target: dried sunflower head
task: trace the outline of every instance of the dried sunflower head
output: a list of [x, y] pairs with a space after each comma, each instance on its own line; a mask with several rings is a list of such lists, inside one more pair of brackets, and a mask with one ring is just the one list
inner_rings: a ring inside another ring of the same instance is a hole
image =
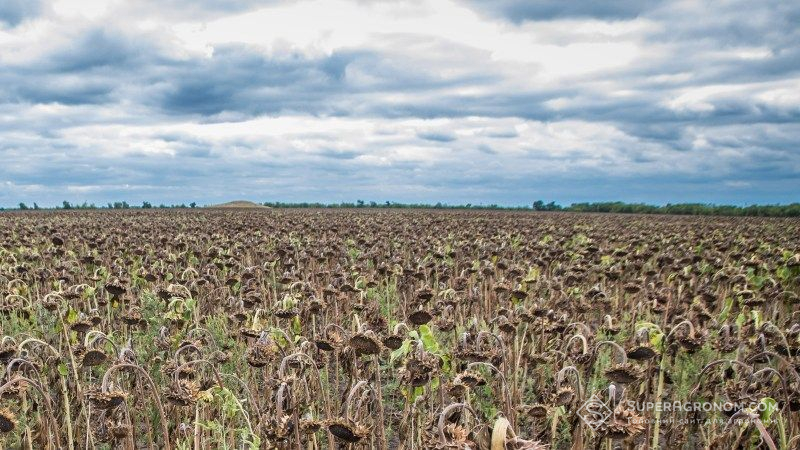
[[42, 301], [41, 303], [44, 308], [48, 311], [53, 312], [57, 311], [60, 304], [58, 300], [54, 298], [50, 297], [45, 297]]
[[685, 335], [683, 336], [678, 336], [676, 340], [680, 346], [686, 350], [687, 352], [692, 353], [699, 349], [704, 344], [706, 339], [705, 335]]
[[605, 376], [612, 381], [621, 384], [628, 384], [640, 380], [643, 374], [643, 369], [631, 363], [622, 363], [620, 364], [616, 364], [605, 371]]
[[300, 418], [300, 429], [303, 433], [307, 434], [311, 434], [315, 433], [320, 430], [324, 423], [323, 421], [311, 418]]
[[355, 334], [349, 339], [349, 346], [353, 348], [357, 355], [375, 355], [380, 353], [382, 349], [382, 344], [373, 330], [367, 330], [367, 331]]
[[474, 388], [476, 387], [485, 385], [486, 381], [484, 377], [479, 373], [475, 371], [469, 369], [460, 373], [454, 378], [454, 382], [462, 383], [470, 388]]
[[285, 414], [278, 418], [271, 418], [266, 421], [265, 431], [270, 440], [279, 442], [284, 441], [287, 439], [292, 431], [293, 423], [290, 416]]
[[512, 320], [505, 316], [499, 316], [494, 320], [499, 328], [503, 333], [512, 334], [516, 331], [516, 324]]
[[16, 428], [17, 424], [17, 420], [15, 414], [9, 409], [1, 406], [0, 411], [0, 433], [8, 433], [12, 431]]
[[268, 337], [263, 333], [262, 336], [251, 346], [247, 349], [245, 356], [248, 364], [252, 367], [258, 368], [266, 366], [269, 363], [274, 360], [279, 351], [278, 347], [273, 340]]
[[448, 317], [442, 316], [435, 320], [434, 324], [437, 329], [442, 332], [447, 332], [452, 331], [455, 327], [455, 322], [453, 318], [449, 316]]
[[75, 331], [80, 334], [86, 333], [93, 325], [91, 321], [85, 317], [81, 317], [70, 325], [71, 330]]
[[637, 361], [648, 360], [658, 355], [656, 351], [649, 342], [643, 342], [631, 348], [626, 352], [627, 357]]
[[418, 302], [421, 303], [427, 302], [433, 298], [434, 294], [433, 290], [429, 286], [425, 286], [415, 291], [415, 297]]
[[133, 306], [124, 311], [120, 317], [123, 322], [128, 325], [138, 325], [143, 319], [141, 310], [138, 306]]
[[132, 427], [120, 421], [110, 421], [107, 425], [108, 433], [116, 440], [120, 440], [124, 439], [129, 436], [132, 432]]
[[28, 387], [28, 382], [24, 380], [20, 380], [16, 374], [11, 379], [13, 382], [6, 383], [8, 386], [4, 390], [2, 394], [2, 399], [15, 399], [19, 398], [21, 394], [27, 391]]
[[720, 329], [718, 338], [713, 340], [711, 343], [712, 347], [719, 352], [724, 353], [728, 353], [734, 351], [739, 347], [741, 343], [735, 331], [737, 325], [724, 324]]
[[391, 350], [396, 350], [402, 346], [404, 340], [402, 335], [398, 334], [392, 334], [383, 338], [382, 342], [385, 346]]
[[621, 404], [614, 409], [611, 416], [603, 422], [598, 431], [607, 438], [616, 439], [623, 439], [637, 435], [645, 429], [645, 419], [636, 413], [634, 410], [627, 408]]
[[231, 356], [228, 352], [220, 350], [216, 350], [211, 354], [210, 359], [213, 362], [217, 364], [223, 364], [228, 361], [229, 361]]
[[291, 319], [297, 316], [300, 312], [295, 308], [278, 308], [273, 311], [275, 316], [281, 319]]
[[535, 403], [530, 405], [526, 405], [520, 408], [522, 412], [532, 418], [539, 419], [547, 417], [549, 410], [547, 406], [539, 403]]
[[446, 387], [448, 394], [454, 398], [460, 399], [464, 398], [468, 391], [469, 387], [464, 382], [460, 380], [455, 379], [448, 383]]
[[178, 364], [175, 360], [171, 359], [165, 363], [161, 366], [160, 370], [166, 377], [171, 378], [175, 376], [175, 372], [180, 366], [180, 372], [178, 375], [178, 379], [193, 379], [196, 374], [196, 369], [192, 366], [183, 366], [182, 364]]
[[326, 304], [323, 299], [311, 296], [306, 304], [305, 308], [310, 314], [315, 315], [321, 314], [325, 308]]
[[440, 367], [440, 358], [428, 352], [415, 352], [411, 357], [407, 359], [403, 367], [400, 371], [400, 379], [414, 387], [420, 387], [425, 385], [431, 381], [432, 377], [436, 375]]
[[623, 286], [623, 290], [624, 290], [626, 294], [633, 294], [638, 293], [641, 289], [641, 285], [636, 283], [627, 283]]
[[557, 406], [564, 406], [570, 404], [575, 398], [575, 392], [573, 388], [569, 386], [559, 388], [553, 396], [553, 403]]
[[84, 367], [93, 367], [101, 364], [105, 362], [108, 358], [105, 352], [97, 349], [89, 349], [82, 353], [80, 360], [80, 364]]
[[198, 383], [192, 380], [180, 380], [177, 382], [173, 382], [164, 392], [165, 398], [174, 404], [182, 407], [194, 405], [200, 396], [200, 387]]
[[796, 254], [789, 258], [785, 265], [789, 268], [796, 268], [800, 267], [800, 254]]
[[537, 441], [523, 439], [517, 436], [507, 440], [506, 444], [506, 448], [510, 450], [546, 450], [548, 446]]
[[5, 364], [16, 356], [18, 351], [16, 344], [9, 340], [0, 345], [0, 363]]
[[85, 395], [93, 407], [102, 410], [108, 410], [113, 409], [122, 404], [126, 399], [128, 394], [118, 389], [112, 389], [105, 391], [97, 387], [92, 387], [87, 390]]
[[370, 429], [356, 421], [351, 420], [344, 418], [338, 418], [326, 421], [326, 425], [329, 431], [333, 434], [336, 439], [350, 444], [357, 443], [370, 434]]
[[248, 338], [257, 338], [261, 335], [262, 331], [263, 330], [256, 329], [249, 327], [243, 327], [241, 328], [240, 328], [239, 332], [243, 337]]
[[459, 424], [454, 423], [450, 423], [445, 426], [443, 432], [445, 436], [446, 443], [439, 443], [439, 448], [443, 449], [462, 450], [477, 448], [474, 442], [470, 438], [470, 431]]
[[124, 287], [119, 279], [110, 279], [104, 286], [106, 291], [114, 297], [118, 297], [122, 295], [128, 290]]
[[420, 309], [411, 313], [408, 317], [408, 321], [413, 324], [419, 326], [424, 325], [430, 322], [433, 318], [432, 314], [424, 310]]
[[340, 346], [340, 342], [336, 342], [330, 339], [321, 339], [316, 339], [315, 344], [320, 350], [328, 352], [333, 351]]

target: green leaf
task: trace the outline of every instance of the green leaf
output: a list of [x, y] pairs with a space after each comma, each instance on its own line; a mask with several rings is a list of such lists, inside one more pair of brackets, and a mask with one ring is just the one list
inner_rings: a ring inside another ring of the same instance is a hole
[[95, 293], [96, 289], [93, 287], [87, 287], [82, 293], [82, 297], [83, 299], [87, 299], [93, 297]]
[[295, 335], [299, 335], [302, 334], [302, 330], [301, 323], [298, 315], [293, 318], [292, 325], [292, 330]]
[[69, 373], [66, 364], [62, 363], [58, 365], [58, 371], [62, 377], [67, 377]]
[[660, 327], [657, 325], [651, 322], [638, 322], [636, 325], [637, 331], [643, 329], [647, 329], [648, 331], [653, 330], [655, 330], [660, 332]]
[[736, 323], [737, 327], [741, 327], [744, 323], [746, 321], [746, 317], [744, 313], [740, 313], [737, 317], [736, 319]]
[[664, 336], [662, 332], [657, 332], [652, 334], [651, 333], [649, 340], [652, 346], [661, 352], [663, 352], [664, 351], [663, 346], [663, 340]]
[[768, 397], [766, 397], [761, 399], [758, 410], [759, 410], [761, 420], [765, 425], [769, 425], [771, 421], [773, 413], [777, 410], [777, 403], [775, 399]]
[[396, 359], [405, 357], [410, 351], [412, 343], [413, 343], [413, 339], [406, 339], [401, 346], [401, 347], [391, 352], [390, 357], [390, 364], [393, 364]]
[[419, 328], [420, 337], [426, 350], [432, 353], [436, 354], [440, 354], [440, 349], [439, 344], [431, 329], [426, 325], [421, 325]]
[[[272, 327], [269, 329], [270, 335], [275, 342], [277, 344], [281, 347], [286, 347], [290, 342], [287, 341], [286, 336], [279, 331], [281, 330], [276, 327]], [[253, 329], [261, 329], [254, 326]], [[259, 327], [261, 326], [259, 323]]]
[[78, 317], [78, 312], [72, 308], [69, 308], [65, 319], [68, 324], [72, 324], [76, 322]]
[[752, 318], [754, 321], [755, 327], [756, 329], [760, 329], [762, 324], [762, 319], [761, 314], [759, 310], [752, 310], [751, 313]]
[[728, 317], [733, 306], [733, 299], [729, 297], [726, 297], [724, 305], [722, 310], [720, 313], [719, 322], [723, 322], [727, 320]]
[[184, 300], [182, 298], [176, 297], [171, 297], [167, 307], [168, 309], [178, 311], [182, 311], [183, 309]]

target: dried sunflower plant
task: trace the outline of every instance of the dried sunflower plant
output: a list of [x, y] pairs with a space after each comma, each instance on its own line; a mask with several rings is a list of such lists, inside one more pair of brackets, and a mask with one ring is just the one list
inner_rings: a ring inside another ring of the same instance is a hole
[[522, 212], [349, 210], [169, 211], [3, 213], [0, 222], [0, 447], [28, 449], [181, 449], [400, 450], [679, 449], [800, 449], [800, 223], [792, 219], [628, 216]]

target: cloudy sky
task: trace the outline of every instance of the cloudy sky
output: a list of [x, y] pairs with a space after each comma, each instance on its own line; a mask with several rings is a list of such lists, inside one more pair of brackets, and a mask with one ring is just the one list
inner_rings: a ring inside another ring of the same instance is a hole
[[537, 198], [561, 202], [618, 200], [660, 203], [691, 201], [744, 204], [797, 201], [800, 179], [800, 1], [625, 1], [505, 0], [306, 0], [0, 0], [0, 207], [25, 202], [49, 205], [67, 201], [196, 202], [203, 204], [235, 199], [336, 202], [353, 200], [528, 204]]

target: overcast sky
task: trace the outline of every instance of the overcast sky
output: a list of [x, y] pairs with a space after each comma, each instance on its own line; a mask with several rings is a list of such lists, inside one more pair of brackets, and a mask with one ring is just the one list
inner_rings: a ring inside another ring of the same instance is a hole
[[0, 206], [30, 203], [130, 201], [214, 203], [233, 199], [336, 202], [353, 200], [528, 204], [537, 199], [561, 202], [614, 200], [654, 202], [783, 203], [799, 200], [800, 177], [800, 1], [670, 1], [630, 0], [614, 2], [549, 0], [400, 1], [112, 0], [0, 0]]

